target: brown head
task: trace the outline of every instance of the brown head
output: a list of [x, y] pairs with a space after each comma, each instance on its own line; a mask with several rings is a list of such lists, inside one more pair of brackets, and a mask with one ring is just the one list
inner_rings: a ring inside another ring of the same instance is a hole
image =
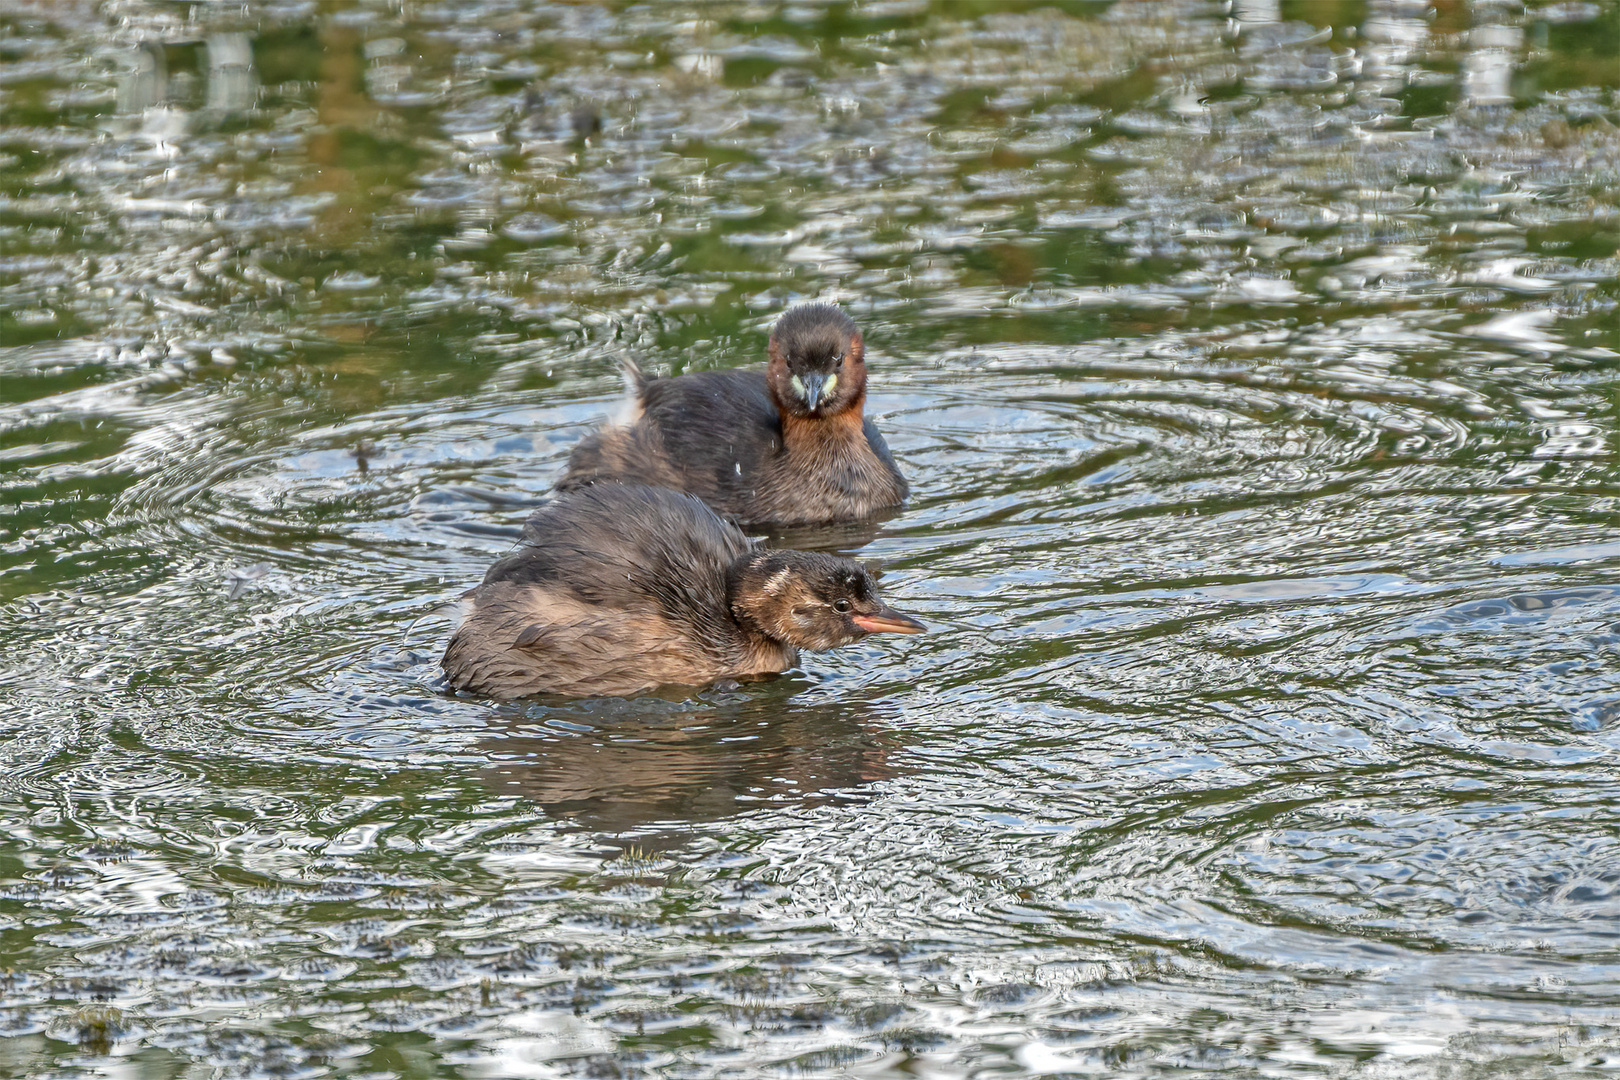
[[830, 416], [861, 407], [865, 397], [866, 378], [863, 337], [854, 322], [837, 307], [829, 304], [811, 304], [794, 308], [781, 315], [772, 332], [768, 347], [767, 383], [782, 414], [798, 417]]
[[738, 557], [728, 571], [728, 595], [731, 611], [741, 624], [770, 638], [806, 650], [822, 650], [848, 644], [873, 633], [922, 633], [923, 625], [889, 607], [879, 596], [876, 583], [868, 569], [853, 560], [817, 553], [788, 550], [756, 550]]

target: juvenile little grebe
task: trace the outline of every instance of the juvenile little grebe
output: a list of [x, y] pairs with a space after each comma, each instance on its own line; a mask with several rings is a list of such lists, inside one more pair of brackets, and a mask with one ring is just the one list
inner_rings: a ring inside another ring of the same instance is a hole
[[665, 684], [705, 684], [716, 680], [783, 671], [797, 663], [798, 649], [823, 650], [850, 643], [872, 633], [920, 633], [925, 627], [883, 603], [871, 574], [856, 561], [817, 553], [759, 548], [695, 497], [667, 489], [605, 482], [560, 495], [530, 516], [522, 549], [492, 566], [481, 585], [467, 594], [470, 610], [449, 643], [442, 664], [453, 689], [503, 698], [549, 693], [577, 696], [630, 694]]
[[625, 362], [632, 396], [624, 419], [585, 437], [574, 450], [558, 489], [572, 490], [603, 479], [655, 484], [691, 493], [744, 526], [809, 524], [855, 520], [904, 501], [909, 490], [876, 426], [862, 416], [867, 389], [863, 336], [852, 320], [834, 305], [815, 304], [793, 308], [780, 317], [770, 336], [766, 371], [705, 371], [667, 378], [649, 378], [633, 363]]

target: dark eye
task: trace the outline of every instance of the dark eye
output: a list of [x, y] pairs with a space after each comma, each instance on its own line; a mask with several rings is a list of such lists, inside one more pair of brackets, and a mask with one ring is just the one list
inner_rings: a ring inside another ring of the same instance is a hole
[[833, 607], [836, 612], [841, 613], [848, 613], [851, 609], [851, 602], [847, 599], [840, 598], [834, 602]]

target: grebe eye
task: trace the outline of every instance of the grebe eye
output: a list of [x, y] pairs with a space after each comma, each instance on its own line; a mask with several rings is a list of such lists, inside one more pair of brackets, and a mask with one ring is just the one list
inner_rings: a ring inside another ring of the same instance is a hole
[[851, 609], [851, 604], [849, 600], [841, 598], [833, 603], [834, 610], [839, 613], [848, 613]]

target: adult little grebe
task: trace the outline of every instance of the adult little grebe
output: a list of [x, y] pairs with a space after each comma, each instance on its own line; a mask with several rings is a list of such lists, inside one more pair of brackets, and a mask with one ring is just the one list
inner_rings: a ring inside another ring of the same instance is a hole
[[744, 526], [811, 524], [855, 520], [904, 501], [909, 490], [876, 426], [862, 416], [867, 389], [863, 336], [852, 320], [834, 305], [814, 304], [791, 309], [777, 321], [770, 338], [766, 371], [704, 371], [668, 378], [649, 378], [632, 361], [625, 364], [632, 397], [624, 419], [584, 438], [574, 450], [558, 489], [572, 490], [603, 479], [655, 484], [691, 493]]
[[799, 649], [826, 650], [878, 632], [920, 633], [925, 627], [882, 603], [870, 572], [853, 560], [815, 553], [757, 548], [738, 530], [690, 495], [661, 488], [605, 482], [562, 494], [530, 516], [522, 550], [492, 566], [482, 584], [467, 594], [471, 609], [449, 642], [442, 664], [453, 689], [502, 698], [548, 693], [577, 696], [629, 694], [667, 684], [692, 685], [784, 670], [797, 663]]

